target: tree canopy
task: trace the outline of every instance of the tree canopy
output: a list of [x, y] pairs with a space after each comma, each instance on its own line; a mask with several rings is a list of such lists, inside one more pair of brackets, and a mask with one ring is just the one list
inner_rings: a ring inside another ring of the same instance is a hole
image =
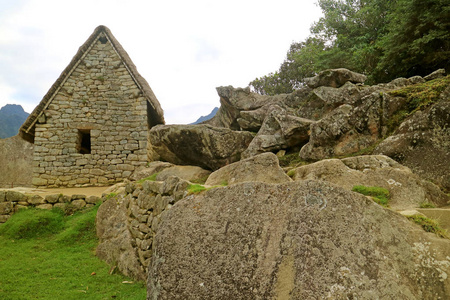
[[277, 71], [255, 79], [250, 84], [256, 92], [263, 94], [271, 94], [288, 93], [302, 86], [304, 78], [309, 77], [324, 69], [344, 67], [367, 75], [369, 83], [387, 82], [397, 77], [408, 77], [416, 75], [425, 75], [439, 68], [448, 68], [450, 55], [450, 6], [447, 0], [319, 0], [318, 3], [323, 12], [323, 17], [312, 25], [309, 36], [305, 41], [292, 43], [285, 60]]

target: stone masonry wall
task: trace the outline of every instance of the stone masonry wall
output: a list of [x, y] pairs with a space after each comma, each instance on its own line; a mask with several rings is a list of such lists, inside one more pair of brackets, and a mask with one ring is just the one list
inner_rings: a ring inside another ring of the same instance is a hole
[[[87, 53], [58, 91], [36, 125], [33, 170], [33, 185], [51, 187], [62, 186], [105, 185], [120, 181], [128, 177], [134, 169], [147, 163], [147, 102], [122, 61], [107, 38], [102, 33]], [[90, 132], [91, 150], [89, 154], [79, 154], [80, 142], [80, 131]]]
[[8, 191], [0, 190], [0, 224], [5, 222], [16, 212], [20, 209], [25, 209], [31, 207], [35, 207], [41, 209], [46, 209], [59, 208], [66, 211], [68, 210], [73, 211], [81, 209], [85, 207], [91, 207], [101, 200], [101, 198], [96, 196], [89, 196], [78, 194], [67, 196], [69, 195], [58, 194], [46, 195], [45, 197], [35, 194], [30, 194], [30, 195], [15, 191]]
[[176, 176], [170, 176], [163, 181], [155, 181], [147, 180], [143, 182], [129, 182], [122, 193], [106, 195], [103, 199], [103, 204], [99, 207], [96, 224], [97, 232], [100, 242], [97, 248], [97, 256], [111, 264], [115, 264], [122, 273], [133, 278], [144, 281], [146, 280], [153, 247], [153, 239], [158, 229], [160, 221], [164, 213], [172, 207], [176, 202], [185, 197], [189, 197], [187, 189], [191, 183]]

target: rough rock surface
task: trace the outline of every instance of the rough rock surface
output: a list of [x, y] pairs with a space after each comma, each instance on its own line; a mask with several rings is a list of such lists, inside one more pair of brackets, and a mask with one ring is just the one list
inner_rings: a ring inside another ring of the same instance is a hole
[[441, 101], [435, 104], [423, 111], [418, 111], [410, 118], [401, 124], [394, 134], [383, 141], [374, 151], [374, 153], [388, 155], [411, 169], [416, 173], [424, 178], [431, 180], [440, 186], [446, 191], [450, 191], [450, 87], [448, 87], [441, 95]]
[[379, 113], [381, 104], [379, 95], [375, 93], [368, 96], [364, 97], [362, 105], [355, 107], [348, 104], [344, 104], [334, 110], [318, 121], [311, 125], [311, 133], [309, 142], [300, 150], [300, 157], [305, 160], [318, 160], [334, 156], [345, 155], [355, 153], [376, 143], [382, 135], [382, 129], [380, 119], [381, 117]]
[[157, 161], [153, 161], [149, 163], [147, 167], [141, 167], [134, 171], [132, 175], [130, 176], [130, 180], [136, 181], [150, 176], [156, 173], [158, 173], [167, 168], [173, 167], [174, 165], [170, 163], [166, 162]]
[[310, 126], [314, 121], [297, 117], [292, 115], [289, 115], [286, 110], [277, 105], [274, 105], [269, 108], [269, 111], [259, 131], [246, 150], [241, 154], [244, 159], [265, 152], [271, 152], [296, 146], [303, 146], [309, 139], [309, 132]]
[[439, 190], [439, 188], [430, 182], [423, 180], [408, 168], [403, 166], [387, 156], [379, 155], [368, 155], [341, 159], [328, 159], [294, 169], [293, 180], [321, 180], [333, 183], [347, 190], [351, 190], [356, 185], [373, 186], [382, 187], [388, 189], [391, 197], [388, 205], [393, 209], [400, 210], [418, 208], [422, 202], [426, 202], [433, 203], [438, 206], [446, 205], [450, 198]]
[[176, 176], [182, 179], [187, 180], [193, 182], [204, 182], [211, 173], [211, 171], [206, 170], [196, 166], [173, 166], [163, 170], [156, 176], [156, 180], [161, 181], [165, 180], [171, 176]]
[[395, 212], [383, 208], [360, 194], [349, 192], [325, 182], [312, 181], [281, 184], [245, 183], [210, 190], [198, 195], [192, 195], [176, 203], [162, 218], [154, 241], [156, 245], [149, 270], [147, 299], [355, 299], [444, 299], [450, 294], [450, 241], [425, 232], [420, 228]]
[[293, 181], [286, 175], [279, 165], [279, 161], [275, 154], [269, 152], [254, 156], [226, 166], [212, 173], [208, 178], [205, 184], [210, 186], [226, 184], [229, 185], [250, 181], [272, 183], [280, 183]]
[[5, 187], [10, 188], [16, 186], [32, 186], [32, 171], [34, 145], [21, 139], [19, 136], [15, 136], [4, 139], [0, 139], [0, 164], [1, 168], [0, 177], [0, 187]]
[[305, 82], [308, 86], [312, 88], [316, 88], [321, 86], [325, 86], [337, 88], [343, 85], [347, 82], [358, 83], [363, 83], [367, 78], [365, 75], [354, 72], [344, 68], [337, 69], [333, 69], [325, 70], [321, 72], [317, 75], [309, 78], [305, 78]]
[[140, 263], [137, 251], [133, 246], [133, 237], [129, 229], [129, 222], [127, 213], [128, 209], [128, 201], [122, 198], [106, 200], [99, 208], [96, 219], [96, 229], [100, 242], [96, 250], [96, 255], [101, 259], [111, 264], [115, 264], [120, 271], [125, 275], [143, 281], [146, 279], [145, 270]]
[[161, 159], [179, 165], [192, 165], [199, 166], [206, 169], [216, 170], [223, 166], [240, 160], [241, 154], [248, 146], [253, 138], [253, 136], [250, 132], [240, 131], [235, 131], [225, 128], [213, 127], [209, 125], [159, 125], [154, 127], [150, 130], [149, 137], [154, 150], [160, 155]]

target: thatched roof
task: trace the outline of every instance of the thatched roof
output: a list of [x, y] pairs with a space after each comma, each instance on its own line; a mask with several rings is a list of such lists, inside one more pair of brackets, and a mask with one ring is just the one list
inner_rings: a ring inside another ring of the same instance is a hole
[[26, 140], [32, 142], [34, 141], [35, 124], [44, 111], [49, 105], [54, 97], [71, 74], [82, 60], [91, 47], [97, 40], [102, 32], [104, 33], [121, 59], [127, 69], [137, 85], [140, 89], [150, 105], [150, 108], [148, 112], [149, 126], [153, 126], [159, 124], [164, 124], [164, 120], [163, 111], [160, 104], [146, 80], [139, 74], [136, 67], [125, 50], [112, 34], [110, 30], [105, 26], [102, 25], [97, 27], [87, 40], [79, 49], [69, 64], [64, 70], [43, 98], [20, 128], [19, 135]]

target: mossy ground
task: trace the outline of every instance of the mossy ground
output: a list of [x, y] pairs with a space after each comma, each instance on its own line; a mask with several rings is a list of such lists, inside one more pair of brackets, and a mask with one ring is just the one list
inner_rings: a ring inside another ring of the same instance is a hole
[[449, 238], [447, 231], [441, 228], [438, 221], [419, 215], [414, 215], [410, 216], [407, 216], [408, 219], [419, 225], [427, 232], [429, 232], [434, 233], [440, 237], [445, 238]]
[[136, 282], [118, 274], [109, 275], [110, 266], [96, 257], [94, 251], [98, 242], [95, 231], [96, 207], [68, 216], [61, 210], [46, 210], [32, 209], [22, 210], [13, 215], [8, 221], [0, 226], [0, 243], [1, 247], [0, 256], [0, 299], [146, 299], [146, 289], [144, 283]]
[[373, 187], [358, 185], [357, 185], [352, 188], [352, 191], [360, 193], [364, 195], [372, 197], [374, 201], [382, 206], [387, 207], [389, 207], [388, 203], [389, 201], [390, 194], [388, 190], [384, 188], [380, 187]]

